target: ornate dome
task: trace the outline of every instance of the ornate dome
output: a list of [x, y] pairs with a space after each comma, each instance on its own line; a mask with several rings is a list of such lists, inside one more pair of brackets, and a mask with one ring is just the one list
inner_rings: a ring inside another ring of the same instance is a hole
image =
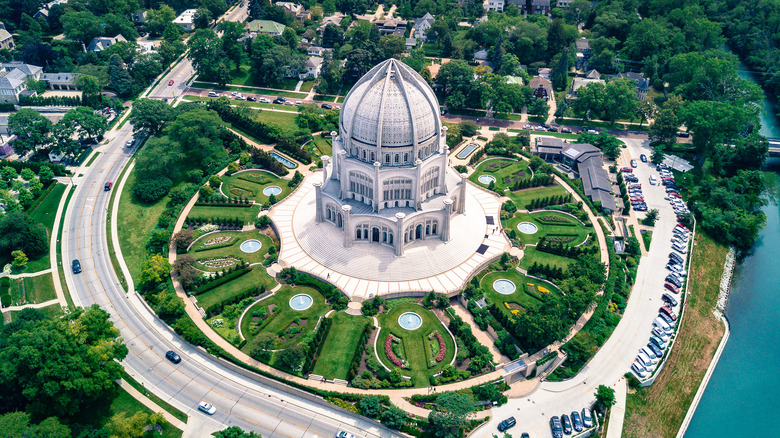
[[440, 133], [441, 126], [438, 101], [432, 89], [422, 77], [410, 67], [395, 59], [388, 59], [373, 68], [359, 80], [346, 97], [341, 113], [340, 126], [342, 136], [349, 142], [355, 141], [364, 146], [399, 147], [418, 145], [431, 139]]

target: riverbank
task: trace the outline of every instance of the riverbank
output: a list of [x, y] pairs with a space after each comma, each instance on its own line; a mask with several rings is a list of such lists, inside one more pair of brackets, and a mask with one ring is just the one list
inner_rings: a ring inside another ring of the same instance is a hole
[[727, 258], [728, 248], [717, 243], [703, 233], [698, 233], [695, 240], [696, 248], [689, 273], [691, 277], [689, 294], [685, 304], [686, 308], [685, 317], [679, 330], [678, 338], [665, 367], [652, 386], [630, 392], [627, 397], [623, 436], [628, 438], [675, 437], [704, 378], [725, 332], [725, 326], [714, 312], [717, 306], [723, 270]]

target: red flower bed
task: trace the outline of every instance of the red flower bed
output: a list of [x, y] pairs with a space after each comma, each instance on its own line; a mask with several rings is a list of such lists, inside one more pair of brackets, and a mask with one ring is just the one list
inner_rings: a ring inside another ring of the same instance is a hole
[[446, 345], [441, 334], [439, 332], [435, 332], [435, 335], [439, 343], [439, 347], [440, 349], [438, 354], [435, 358], [436, 362], [441, 362], [443, 360], [446, 353]]
[[385, 346], [385, 350], [386, 356], [390, 359], [393, 364], [397, 366], [402, 367], [402, 363], [400, 359], [393, 353], [392, 348], [392, 338], [389, 334], [386, 339]]

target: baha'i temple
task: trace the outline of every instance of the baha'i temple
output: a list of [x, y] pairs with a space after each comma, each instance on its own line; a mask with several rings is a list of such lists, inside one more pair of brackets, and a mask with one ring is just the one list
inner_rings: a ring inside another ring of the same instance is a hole
[[438, 101], [432, 89], [420, 75], [400, 61], [389, 59], [376, 66], [357, 82], [345, 99], [340, 116], [338, 133], [333, 132], [333, 157], [323, 156], [323, 171], [307, 177], [298, 189], [269, 212], [279, 233], [281, 244], [279, 263], [281, 267], [293, 266], [299, 270], [330, 281], [356, 301], [377, 295], [417, 295], [433, 291], [454, 295], [461, 289], [472, 273], [494, 260], [511, 246], [500, 228], [500, 203], [495, 194], [469, 183], [466, 176], [449, 167], [446, 127], [442, 125]]

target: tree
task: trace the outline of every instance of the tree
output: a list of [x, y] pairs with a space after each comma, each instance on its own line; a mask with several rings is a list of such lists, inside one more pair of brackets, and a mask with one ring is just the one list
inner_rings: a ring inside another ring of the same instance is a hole
[[208, 161], [226, 154], [221, 137], [224, 130], [222, 119], [215, 111], [199, 108], [179, 115], [170, 125], [168, 129], [168, 137], [179, 144], [185, 159], [202, 166], [208, 166]]
[[10, 181], [15, 180], [19, 176], [15, 168], [11, 166], [5, 166], [0, 169], [0, 176], [2, 176], [2, 179], [6, 181]]
[[49, 241], [45, 227], [40, 224], [35, 222], [26, 215], [18, 212], [11, 212], [4, 216], [0, 221], [0, 253], [9, 255], [14, 251], [19, 250], [28, 256], [37, 257], [41, 256], [47, 253], [49, 249]]
[[31, 192], [34, 196], [38, 196], [41, 192], [43, 188], [44, 187], [42, 182], [37, 178], [34, 178], [30, 180], [29, 184], [29, 188]]
[[189, 38], [188, 45], [190, 49], [188, 57], [192, 62], [198, 75], [203, 77], [208, 80], [214, 79], [218, 64], [225, 59], [225, 54], [222, 48], [222, 42], [216, 33], [210, 29], [199, 29]]
[[69, 39], [80, 42], [88, 45], [92, 39], [102, 34], [103, 29], [100, 20], [91, 12], [87, 10], [78, 12], [71, 10], [60, 16], [60, 23], [62, 24], [64, 33]]
[[144, 28], [154, 36], [162, 34], [168, 24], [172, 24], [172, 22], [176, 17], [176, 13], [173, 8], [165, 4], [161, 4], [157, 9], [149, 9], [147, 12], [147, 21], [144, 25]]
[[12, 257], [13, 257], [13, 261], [12, 263], [14, 267], [20, 268], [26, 265], [28, 261], [28, 258], [23, 251], [19, 250], [18, 250], [10, 252]]
[[36, 425], [31, 423], [30, 413], [22, 412], [11, 412], [0, 416], [0, 428], [3, 432], [3, 437], [58, 438], [71, 438], [71, 433], [70, 428], [66, 425], [61, 424], [59, 419], [55, 417], [51, 417], [47, 418]]
[[671, 97], [659, 107], [655, 114], [653, 122], [649, 127], [648, 132], [651, 138], [660, 142], [667, 144], [672, 144], [675, 140], [681, 123], [679, 112], [682, 108], [684, 103], [680, 97], [675, 95]]
[[613, 388], [604, 385], [600, 385], [597, 389], [596, 398], [596, 405], [602, 410], [603, 410], [612, 406], [616, 403], [615, 396], [615, 392]]
[[36, 111], [29, 108], [22, 108], [18, 111], [11, 114], [8, 118], [8, 125], [10, 133], [17, 136], [11, 143], [15, 153], [21, 156], [23, 156], [41, 146], [44, 146], [48, 140], [48, 135], [52, 128], [52, 122]]
[[294, 371], [298, 371], [301, 369], [305, 355], [303, 349], [300, 345], [296, 344], [278, 353], [278, 360], [281, 365], [286, 368]]
[[133, 109], [130, 115], [130, 122], [133, 126], [134, 133], [137, 134], [143, 130], [147, 130], [152, 135], [158, 134], [166, 124], [174, 119], [175, 110], [169, 105], [161, 100], [147, 99], [139, 99], [133, 104]]
[[541, 117], [547, 117], [549, 112], [549, 105], [545, 99], [536, 99], [531, 102], [528, 108], [528, 112], [533, 115]]
[[80, 151], [81, 147], [80, 143], [74, 139], [76, 129], [74, 125], [63, 121], [65, 119], [61, 119], [60, 121], [53, 125], [47, 144], [51, 150], [58, 151], [69, 156], [75, 156]]
[[367, 395], [360, 400], [359, 405], [360, 410], [362, 414], [366, 416], [371, 418], [375, 418], [379, 415], [382, 410], [381, 402], [378, 396], [374, 395]]
[[139, 282], [141, 287], [146, 290], [150, 290], [156, 287], [166, 281], [172, 269], [171, 265], [166, 258], [159, 254], [154, 254], [145, 261], [142, 266], [142, 271]]
[[260, 434], [252, 431], [246, 432], [237, 426], [232, 426], [217, 432], [213, 433], [214, 438], [262, 438]]
[[193, 24], [196, 29], [206, 29], [214, 19], [211, 13], [208, 9], [202, 7], [197, 9], [193, 17]]
[[654, 226], [658, 218], [659, 210], [655, 209], [650, 209], [647, 213], [644, 219], [641, 221], [643, 225], [652, 226]]
[[124, 359], [128, 351], [119, 337], [119, 331], [112, 325], [108, 313], [95, 304], [87, 309], [77, 308], [70, 314], [58, 319], [49, 319], [35, 309], [24, 309], [15, 325], [7, 325], [4, 331], [4, 343], [0, 353], [0, 361], [3, 365], [3, 371], [0, 375], [0, 403], [6, 406], [16, 404], [36, 418], [54, 414], [60, 418], [74, 416], [85, 410], [95, 409], [116, 388], [114, 381], [121, 378], [123, 367], [118, 361]]
[[238, 70], [245, 59], [245, 53], [243, 43], [239, 40], [245, 33], [243, 25], [238, 22], [228, 21], [220, 21], [217, 27], [223, 34], [221, 39], [223, 51], [226, 55], [235, 65], [236, 70]]
[[135, 438], [143, 435], [145, 427], [149, 420], [149, 414], [142, 411], [137, 411], [131, 416], [129, 418], [125, 412], [120, 412], [112, 417], [109, 423], [109, 426], [117, 438]]
[[592, 7], [591, 1], [586, 0], [573, 0], [565, 10], [565, 15], [568, 21], [572, 23], [576, 26], [583, 22], [590, 14]]
[[76, 128], [76, 132], [80, 140], [98, 137], [104, 134], [108, 127], [107, 119], [102, 115], [95, 113], [93, 109], [84, 106], [80, 106], [67, 111], [62, 120], [67, 124], [75, 124]]
[[637, 107], [637, 113], [641, 116], [640, 122], [640, 126], [647, 120], [652, 119], [656, 111], [656, 106], [652, 98], [646, 97], [641, 101], [640, 101]]
[[20, 172], [19, 174], [24, 180], [29, 181], [33, 178], [34, 178], [35, 174], [30, 168], [23, 168]]
[[55, 176], [54, 173], [49, 166], [41, 166], [40, 170], [39, 171], [39, 177], [42, 183], [47, 185], [54, 180]]
[[119, 55], [115, 54], [109, 58], [109, 69], [110, 87], [120, 95], [125, 97], [130, 95], [133, 91], [134, 82], [132, 77], [125, 64], [122, 60]]
[[435, 408], [430, 413], [428, 419], [435, 431], [436, 436], [448, 438], [461, 436], [460, 432], [460, 428], [466, 425], [475, 408], [474, 401], [471, 396], [454, 392], [444, 392], [437, 398]]
[[752, 132], [749, 136], [745, 137], [738, 136], [731, 145], [716, 145], [713, 157], [713, 168], [716, 173], [725, 176], [732, 176], [738, 173], [739, 170], [758, 170], [762, 168], [766, 162], [769, 144], [767, 139], [762, 135]]
[[656, 165], [662, 163], [665, 157], [665, 148], [664, 143], [659, 143], [653, 147], [653, 151], [651, 155], [651, 162]]
[[436, 82], [442, 86], [447, 97], [446, 100], [448, 106], [455, 107], [463, 107], [470, 98], [472, 93], [474, 80], [474, 69], [463, 60], [453, 60], [446, 64], [442, 65], [436, 78]]
[[730, 101], [723, 102], [719, 101], [699, 100], [687, 102], [682, 108], [680, 117], [693, 137], [693, 144], [696, 148], [700, 165], [714, 149], [716, 145], [730, 142], [738, 136], [750, 133], [760, 125], [758, 113], [760, 109], [752, 103], [745, 103]]
[[603, 119], [608, 121], [613, 122], [619, 119], [625, 119], [633, 117], [636, 113], [638, 103], [638, 99], [636, 93], [636, 86], [635, 82], [629, 79], [613, 79], [606, 85], [606, 107], [604, 108]]
[[82, 103], [87, 106], [94, 108], [97, 108], [100, 104], [102, 100], [101, 91], [101, 85], [98, 79], [94, 76], [87, 74], [82, 74], [76, 78], [76, 85], [82, 92]]
[[383, 411], [380, 418], [381, 418], [382, 423], [391, 428], [396, 429], [400, 429], [408, 423], [409, 419], [407, 413], [403, 410], [395, 406], [391, 406]]

